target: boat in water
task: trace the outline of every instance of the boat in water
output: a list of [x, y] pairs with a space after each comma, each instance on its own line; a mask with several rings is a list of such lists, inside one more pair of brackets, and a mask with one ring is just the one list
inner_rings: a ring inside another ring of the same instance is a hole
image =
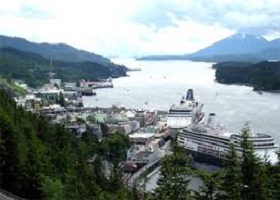
[[82, 92], [81, 90], [83, 96], [92, 96], [96, 95], [96, 91], [92, 88], [88, 87], [90, 88], [82, 88]]
[[[195, 161], [211, 164], [217, 165], [221, 165], [226, 157], [226, 154], [230, 149], [231, 144], [234, 144], [237, 154], [241, 156], [243, 148], [240, 145], [241, 138], [240, 134], [231, 133], [223, 127], [216, 124], [215, 115], [214, 113], [210, 113], [206, 124], [205, 122], [193, 125], [184, 129], [183, 132], [178, 135], [178, 144], [186, 150], [192, 156]], [[278, 159], [276, 152], [279, 148], [272, 136], [265, 134], [258, 133], [250, 134], [248, 141], [251, 141], [256, 155], [262, 158], [267, 158], [269, 162], [273, 164], [277, 163]]]
[[176, 104], [172, 105], [168, 112], [167, 119], [167, 124], [170, 129], [179, 130], [181, 130], [193, 124], [200, 122], [203, 117], [202, 109], [203, 105], [204, 104], [194, 98], [194, 94], [192, 89], [188, 89], [186, 96], [183, 96], [179, 104]]

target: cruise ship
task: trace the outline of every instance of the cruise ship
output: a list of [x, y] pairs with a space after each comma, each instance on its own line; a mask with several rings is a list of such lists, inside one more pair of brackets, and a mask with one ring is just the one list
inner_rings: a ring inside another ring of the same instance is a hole
[[[240, 146], [241, 136], [230, 132], [226, 129], [216, 124], [215, 115], [214, 113], [209, 114], [207, 123], [202, 123], [196, 124], [184, 129], [183, 132], [178, 135], [178, 141], [179, 145], [186, 149], [187, 152], [192, 155], [192, 156], [195, 161], [207, 163], [217, 165], [221, 165], [226, 155], [230, 148], [230, 144], [234, 144], [238, 155], [242, 155], [242, 149]], [[278, 146], [275, 141], [273, 137], [269, 135], [259, 133], [255, 133], [250, 135], [249, 139], [252, 143], [254, 151], [259, 157], [263, 158], [265, 157], [273, 164], [277, 163], [278, 159], [276, 152], [278, 150]]]
[[203, 117], [202, 109], [203, 105], [200, 101], [194, 99], [193, 89], [189, 89], [186, 96], [183, 96], [179, 104], [175, 104], [170, 107], [167, 117], [167, 125], [168, 125], [170, 129], [181, 129], [189, 126], [194, 123], [198, 123]]

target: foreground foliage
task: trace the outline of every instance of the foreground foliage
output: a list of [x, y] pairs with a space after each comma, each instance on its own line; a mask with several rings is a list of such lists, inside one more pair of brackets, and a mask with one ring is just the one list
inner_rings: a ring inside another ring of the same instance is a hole
[[[236, 152], [235, 146], [231, 146], [223, 168], [215, 172], [196, 171], [191, 164], [191, 160], [180, 147], [174, 144], [172, 154], [168, 154], [161, 162], [160, 175], [157, 188], [152, 192], [145, 195], [138, 195], [138, 188], [129, 189], [124, 186], [120, 169], [120, 163], [126, 158], [126, 150], [129, 146], [129, 141], [126, 136], [119, 134], [114, 134], [105, 138], [100, 142], [91, 136], [88, 132], [78, 139], [62, 126], [58, 125], [54, 126], [49, 124], [45, 118], [25, 111], [22, 107], [17, 107], [14, 101], [4, 92], [0, 90], [0, 188], [24, 198], [33, 199], [49, 199], [53, 200], [68, 199], [80, 199], [121, 200], [132, 199], [169, 200], [173, 199], [184, 200], [192, 199], [215, 200], [280, 200], [280, 164], [272, 165], [265, 159], [258, 158], [254, 153], [249, 137], [250, 130], [247, 125], [241, 130], [243, 152], [241, 158]], [[190, 187], [190, 179], [193, 175], [199, 177], [201, 181], [200, 189], [193, 191]]]
[[191, 199], [191, 192], [188, 186], [189, 182], [189, 178], [186, 178], [194, 173], [190, 164], [190, 158], [186, 155], [184, 151], [175, 144], [173, 147], [173, 154], [169, 154], [165, 156], [161, 162], [160, 169], [160, 176], [157, 182], [158, 186], [152, 193], [149, 198], [151, 200], [160, 200], [158, 199], [167, 200], [171, 200], [175, 199], [180, 200], [186, 200]]
[[[120, 173], [117, 169], [121, 161], [125, 159], [126, 150], [129, 146], [129, 141], [127, 137], [120, 134], [116, 134], [104, 139], [100, 142], [94, 138], [88, 133], [79, 139], [75, 138], [68, 130], [59, 125], [49, 125], [45, 118], [25, 111], [20, 106], [18, 109], [15, 103], [5, 92], [1, 91], [0, 94], [0, 188], [24, 198], [33, 199], [114, 199], [126, 199], [126, 193], [121, 179], [122, 177]], [[114, 169], [112, 170], [103, 167], [106, 162], [111, 163]]]

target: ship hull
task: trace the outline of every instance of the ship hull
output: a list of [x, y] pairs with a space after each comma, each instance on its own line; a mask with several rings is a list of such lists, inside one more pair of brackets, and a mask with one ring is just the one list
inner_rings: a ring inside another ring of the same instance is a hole
[[213, 155], [206, 154], [196, 151], [188, 149], [185, 149], [186, 153], [190, 155], [191, 155], [192, 159], [197, 162], [202, 163], [210, 164], [213, 165], [217, 166], [222, 167], [224, 162], [224, 159], [212, 156]]

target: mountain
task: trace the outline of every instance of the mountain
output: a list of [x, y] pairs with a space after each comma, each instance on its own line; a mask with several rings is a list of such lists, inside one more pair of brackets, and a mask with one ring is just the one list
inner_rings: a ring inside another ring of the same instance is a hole
[[191, 54], [194, 57], [210, 56], [219, 55], [234, 55], [247, 54], [251, 54], [259, 52], [269, 47], [269, 42], [265, 39], [263, 37], [259, 37], [247, 34], [236, 34], [231, 36], [217, 42], [212, 45], [201, 50], [195, 53]]
[[275, 39], [269, 42], [271, 44], [269, 46], [272, 48], [280, 48], [280, 38], [276, 38], [278, 39]]
[[260, 36], [256, 36], [248, 34], [244, 34], [238, 33], [223, 39], [219, 41], [214, 43], [210, 46], [191, 54], [180, 55], [176, 55], [168, 56], [170, 55], [152, 56], [147, 56], [137, 59], [142, 60], [191, 60], [195, 61], [218, 62], [234, 61], [251, 62], [259, 62], [265, 60], [280, 60], [280, 39], [276, 39], [271, 41], [268, 41], [264, 38]]
[[38, 43], [32, 42], [22, 38], [15, 37], [11, 37], [0, 35], [0, 47], [10, 47], [24, 51], [26, 51], [38, 54], [42, 56], [47, 59], [50, 59], [69, 62], [77, 62], [88, 61], [97, 63], [102, 64], [107, 64], [111, 62], [110, 60], [106, 58], [99, 55], [82, 50], [77, 49], [73, 47], [63, 43], [54, 44], [48, 43]]
[[[0, 74], [9, 79], [20, 79], [26, 82], [29, 86], [33, 87], [37, 87], [43, 84], [48, 82], [48, 74], [50, 71], [50, 60], [43, 57], [41, 55], [8, 47], [2, 47], [0, 50]], [[70, 81], [74, 82], [81, 79], [90, 80], [97, 80], [101, 78], [115, 77], [126, 76], [126, 72], [127, 70], [124, 66], [116, 65], [112, 63], [102, 64], [94, 62], [85, 61], [81, 62], [69, 62], [53, 60], [53, 66], [51, 70], [56, 74], [56, 77], [60, 78], [64, 81]]]

